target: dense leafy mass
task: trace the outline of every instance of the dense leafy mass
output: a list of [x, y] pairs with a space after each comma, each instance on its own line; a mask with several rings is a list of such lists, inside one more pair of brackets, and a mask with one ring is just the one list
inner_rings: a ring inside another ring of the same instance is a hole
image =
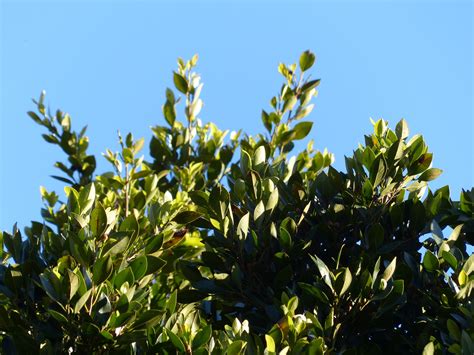
[[[319, 81], [306, 76], [316, 57], [308, 50], [301, 55], [298, 64], [278, 66], [284, 81], [278, 94], [271, 99], [271, 107], [261, 115], [266, 132], [252, 137], [242, 132], [223, 131], [198, 119], [202, 106], [200, 77], [193, 71], [198, 59], [178, 60], [178, 70], [172, 74], [175, 90], [167, 89], [163, 113], [166, 125], [153, 127], [148, 161], [140, 153], [145, 140], [119, 136], [120, 151], [107, 150], [103, 156], [111, 163], [111, 171], [96, 175], [96, 158], [88, 153], [88, 139], [84, 131], [73, 131], [69, 115], [58, 110], [54, 115], [44, 105], [44, 93], [36, 102], [37, 112], [28, 112], [32, 119], [47, 130], [44, 139], [66, 152], [67, 161], [55, 163], [63, 175], [54, 177], [64, 182], [67, 201], [62, 202], [57, 194], [41, 187], [43, 222], [33, 222], [22, 234], [18, 229], [0, 234], [0, 338], [5, 354], [54, 353], [321, 354], [437, 353], [474, 354], [474, 258], [468, 251], [474, 240], [474, 189], [463, 191], [458, 202], [452, 200], [447, 186], [432, 192], [427, 184], [442, 172], [431, 167], [432, 156], [421, 135], [410, 136], [406, 121], [400, 120], [393, 131], [383, 119], [373, 122], [373, 131], [346, 161], [345, 172], [332, 167], [332, 154], [313, 150], [312, 142], [295, 154], [295, 141], [308, 137], [313, 123], [301, 120], [311, 112]], [[178, 104], [184, 105], [184, 119], [178, 120]]]

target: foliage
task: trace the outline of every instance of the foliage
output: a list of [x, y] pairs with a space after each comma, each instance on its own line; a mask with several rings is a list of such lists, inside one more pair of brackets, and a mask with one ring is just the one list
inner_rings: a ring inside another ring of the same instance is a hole
[[[73, 132], [69, 115], [58, 111], [53, 115], [44, 107], [44, 93], [36, 103], [39, 113], [29, 112], [34, 121], [46, 128], [45, 141], [60, 146], [67, 156], [67, 163], [57, 162], [55, 166], [66, 175], [55, 177], [65, 183], [66, 203], [54, 192], [41, 188], [43, 222], [33, 222], [22, 234], [15, 225], [12, 232], [0, 233], [0, 336], [4, 353], [68, 353], [311, 354], [334, 353], [355, 354], [420, 352], [424, 353], [474, 354], [474, 306], [471, 298], [474, 284], [474, 258], [466, 248], [474, 243], [474, 189], [461, 192], [460, 201], [452, 201], [448, 186], [432, 191], [427, 184], [442, 172], [431, 165], [433, 157], [420, 134], [410, 137], [406, 121], [400, 120], [393, 131], [383, 119], [373, 122], [373, 131], [346, 161], [346, 171], [335, 170], [331, 153], [313, 150], [312, 140], [301, 152], [294, 154], [295, 141], [308, 137], [313, 123], [301, 120], [311, 112], [319, 81], [306, 76], [316, 57], [308, 50], [301, 55], [298, 66], [281, 64], [278, 69], [285, 80], [279, 93], [271, 99], [271, 110], [261, 112], [265, 133], [252, 136], [239, 132], [220, 131], [213, 123], [203, 124], [199, 117], [202, 106], [200, 77], [194, 72], [197, 56], [188, 61], [178, 60], [178, 70], [172, 74], [176, 90], [167, 89], [163, 113], [166, 125], [153, 127], [149, 162], [140, 154], [145, 140], [119, 136], [120, 151], [107, 150], [103, 156], [111, 163], [112, 171], [95, 175], [96, 159], [88, 153], [87, 131]], [[184, 101], [184, 121], [179, 121], [178, 106]]]

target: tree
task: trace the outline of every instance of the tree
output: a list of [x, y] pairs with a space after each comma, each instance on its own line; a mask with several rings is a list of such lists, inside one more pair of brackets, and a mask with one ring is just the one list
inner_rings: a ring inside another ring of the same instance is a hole
[[[44, 105], [44, 93], [35, 103], [38, 111], [27, 114], [47, 130], [43, 139], [63, 149], [68, 161], [54, 164], [63, 174], [53, 177], [65, 183], [66, 203], [61, 203], [57, 194], [41, 187], [43, 222], [33, 222], [22, 234], [15, 225], [12, 232], [0, 233], [0, 339], [5, 353], [85, 353], [300, 354], [339, 353], [350, 354], [407, 353], [474, 354], [474, 307], [471, 296], [474, 283], [474, 258], [466, 248], [474, 243], [474, 189], [462, 191], [459, 202], [451, 199], [448, 185], [433, 192], [427, 185], [442, 172], [431, 167], [432, 155], [420, 134], [410, 137], [406, 121], [400, 120], [393, 131], [383, 119], [373, 122], [373, 131], [346, 161], [346, 171], [335, 170], [331, 153], [315, 151], [310, 141], [305, 149], [294, 154], [295, 141], [306, 138], [312, 129], [311, 121], [300, 121], [311, 112], [319, 81], [306, 79], [306, 74], [316, 60], [314, 54], [306, 50], [295, 65], [280, 64], [278, 69], [284, 80], [279, 94], [271, 99], [271, 110], [261, 112], [266, 132], [252, 137], [242, 132], [221, 131], [212, 123], [203, 124], [198, 117], [202, 106], [200, 77], [194, 72], [197, 56], [188, 61], [178, 59], [178, 70], [172, 74], [175, 90], [167, 89], [163, 113], [166, 124], [152, 128], [149, 162], [139, 155], [145, 140], [119, 136], [120, 152], [105, 151], [104, 157], [111, 163], [112, 171], [95, 174], [96, 158], [88, 153], [86, 130], [73, 131], [69, 115], [58, 110], [53, 116]], [[179, 120], [177, 106], [184, 100], [184, 121]]]

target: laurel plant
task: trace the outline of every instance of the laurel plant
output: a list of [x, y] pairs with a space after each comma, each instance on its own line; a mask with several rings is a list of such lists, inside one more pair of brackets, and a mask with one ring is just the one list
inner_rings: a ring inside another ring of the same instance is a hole
[[102, 155], [110, 164], [110, 171], [96, 173], [96, 157], [89, 153], [86, 128], [74, 132], [70, 116], [59, 110], [52, 114], [44, 103], [44, 92], [36, 102], [36, 111], [27, 114], [47, 131], [42, 138], [65, 151], [66, 161], [54, 163], [62, 174], [54, 177], [64, 183], [64, 196], [41, 187], [42, 221], [34, 221], [22, 232], [16, 227], [0, 234], [0, 337], [4, 354], [106, 353], [269, 354], [377, 354], [381, 353], [474, 354], [474, 258], [471, 253], [474, 237], [474, 189], [462, 191], [459, 201], [452, 200], [448, 185], [433, 192], [428, 184], [442, 173], [432, 166], [433, 156], [421, 135], [410, 135], [406, 120], [399, 121], [393, 130], [384, 119], [373, 121], [373, 130], [345, 161], [346, 169], [340, 172], [332, 166], [333, 154], [315, 150], [311, 140], [304, 149], [295, 152], [296, 142], [310, 136], [313, 123], [306, 118], [312, 112], [319, 82], [307, 74], [317, 60], [312, 52], [304, 51], [296, 64], [278, 66], [284, 83], [261, 115], [264, 131], [252, 137], [243, 131], [229, 132], [201, 119], [201, 80], [195, 69], [199, 57], [186, 61], [179, 59], [177, 71], [172, 74], [174, 89], [166, 89], [162, 125], [153, 126], [149, 149], [151, 160], [144, 159], [145, 139], [136, 139], [131, 133], [118, 137], [119, 151], [107, 149]]

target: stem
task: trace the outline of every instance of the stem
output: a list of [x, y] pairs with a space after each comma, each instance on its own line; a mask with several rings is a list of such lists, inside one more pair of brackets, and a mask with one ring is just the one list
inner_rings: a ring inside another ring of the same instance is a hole
[[129, 176], [129, 171], [128, 164], [125, 164], [125, 172], [126, 176], [125, 187], [125, 217], [127, 217], [129, 213], [129, 181], [130, 183]]

